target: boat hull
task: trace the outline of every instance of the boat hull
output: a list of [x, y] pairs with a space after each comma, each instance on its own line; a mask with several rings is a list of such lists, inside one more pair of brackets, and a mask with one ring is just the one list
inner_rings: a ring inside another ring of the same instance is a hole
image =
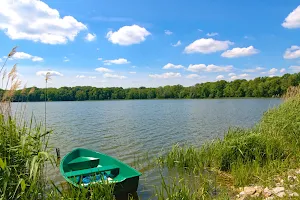
[[128, 165], [112, 157], [102, 153], [89, 150], [87, 149], [79, 148], [75, 149], [66, 155], [62, 160], [60, 164], [60, 170], [61, 174], [65, 179], [69, 183], [76, 187], [88, 187], [95, 183], [100, 184], [114, 184], [114, 194], [125, 193], [131, 193], [136, 192], [139, 184], [139, 176], [142, 174], [136, 170]]
[[124, 181], [116, 184], [114, 188], [114, 194], [132, 193], [136, 192], [138, 188], [139, 182], [139, 176], [135, 177], [134, 177], [127, 179]]

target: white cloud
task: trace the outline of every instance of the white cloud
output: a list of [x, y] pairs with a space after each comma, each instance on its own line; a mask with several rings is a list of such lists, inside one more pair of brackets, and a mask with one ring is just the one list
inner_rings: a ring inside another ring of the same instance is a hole
[[32, 59], [33, 62], [39, 62], [43, 61], [43, 58], [37, 56], [33, 56]]
[[234, 76], [237, 74], [233, 73], [229, 73], [228, 76], [231, 76], [229, 77]]
[[172, 35], [174, 33], [169, 30], [165, 30], [165, 34], [168, 35]]
[[131, 74], [136, 74], [136, 72], [132, 71], [133, 72], [128, 72]]
[[131, 26], [125, 26], [121, 27], [118, 31], [114, 32], [113, 31], [109, 31], [106, 36], [107, 39], [114, 44], [117, 44], [126, 46], [134, 44], [138, 44], [144, 41], [145, 41], [147, 36], [151, 35], [151, 33], [147, 31], [144, 27], [141, 27], [137, 25], [133, 25]]
[[218, 80], [224, 79], [224, 76], [223, 75], [219, 75], [215, 78]]
[[33, 56], [29, 54], [22, 52], [16, 52], [13, 56], [12, 58], [15, 59], [30, 59], [34, 62], [39, 62], [43, 61], [43, 58], [37, 56]]
[[174, 47], [176, 47], [181, 45], [181, 41], [180, 40], [175, 44], [170, 44]]
[[300, 66], [291, 66], [288, 68], [294, 72], [300, 72]]
[[105, 65], [118, 64], [126, 64], [130, 63], [127, 59], [121, 58], [117, 59], [111, 60], [105, 60], [103, 61]]
[[90, 42], [95, 40], [96, 38], [96, 34], [88, 33], [85, 38], [85, 40]]
[[203, 30], [199, 29], [198, 30], [199, 32], [203, 32]]
[[300, 58], [300, 46], [292, 45], [294, 46], [292, 46], [285, 51], [284, 58], [287, 59], [291, 59]]
[[284, 22], [282, 24], [283, 27], [291, 29], [294, 28], [300, 28], [300, 6], [299, 6], [294, 10], [286, 17]]
[[228, 41], [223, 41], [215, 40], [211, 38], [205, 39], [207, 38], [201, 38], [188, 45], [184, 50], [184, 53], [190, 54], [193, 53], [200, 53], [207, 54], [225, 50], [229, 48], [229, 46], [234, 44], [233, 42], [226, 40]]
[[245, 73], [244, 74], [240, 74], [239, 77], [244, 78], [248, 77], [250, 75]]
[[233, 66], [232, 65], [224, 66], [218, 66], [211, 64], [206, 66], [205, 64], [198, 64], [194, 65], [189, 65], [188, 69], [187, 69], [188, 71], [197, 72], [201, 71], [212, 72], [228, 72], [232, 70], [233, 68]]
[[136, 68], [136, 66], [132, 66], [132, 68]]
[[107, 72], [105, 73], [109, 72], [113, 72], [114, 71], [107, 68], [101, 67], [97, 68], [94, 70], [102, 73]]
[[265, 69], [266, 68], [259, 67], [255, 67], [257, 68], [249, 69], [245, 69], [241, 71], [251, 73], [258, 72]]
[[87, 77], [84, 75], [77, 75], [76, 78], [80, 78], [81, 79]]
[[0, 57], [0, 63], [3, 62], [3, 61]]
[[3, 30], [6, 35], [11, 39], [15, 40], [20, 39], [30, 40], [35, 42], [39, 42], [47, 44], [64, 44], [69, 41], [73, 41], [80, 31], [88, 29], [83, 23], [79, 22], [72, 16], [67, 16], [61, 17], [58, 10], [50, 8], [47, 4], [41, 1], [33, 0], [12, 1], [4, 0], [0, 0], [0, 30]]
[[222, 53], [221, 55], [222, 57], [231, 58], [242, 57], [249, 56], [259, 53], [259, 50], [256, 49], [252, 46], [248, 46], [250, 47], [240, 48], [234, 48], [230, 50], [226, 50], [228, 51]]
[[273, 68], [269, 70], [269, 74], [275, 74], [278, 70], [279, 69]]
[[185, 77], [191, 79], [201, 78], [202, 77], [197, 74], [190, 74]]
[[99, 49], [101, 48], [96, 48], [97, 51], [101, 50]]
[[233, 80], [240, 79], [244, 79], [249, 77], [249, 74], [245, 73], [244, 74], [236, 75], [231, 76], [230, 79]]
[[104, 59], [99, 57], [100, 58], [96, 59], [100, 61]]
[[35, 73], [37, 74], [35, 75], [40, 76], [46, 76], [48, 74], [50, 76], [62, 76], [64, 75], [59, 72], [55, 71], [39, 71]]
[[171, 63], [169, 63], [165, 65], [162, 69], [180, 69], [185, 67], [181, 65], [175, 65]]
[[280, 73], [283, 73], [287, 71], [285, 70], [287, 69], [283, 68], [281, 70], [280, 68]]
[[173, 78], [177, 78], [181, 77], [181, 74], [180, 73], [168, 72], [169, 73], [157, 74], [150, 74], [149, 77], [154, 78], [164, 79]]
[[236, 76], [231, 76], [230, 78], [231, 80], [235, 80], [238, 79], [238, 76], [234, 75]]
[[16, 52], [13, 56], [12, 58], [15, 59], [31, 59], [32, 57], [32, 55], [22, 52]]
[[106, 73], [102, 76], [105, 78], [112, 78], [123, 79], [127, 78], [127, 77], [119, 75], [107, 73]]
[[209, 37], [213, 37], [218, 35], [218, 33], [214, 32], [210, 33], [205, 34]]
[[92, 79], [96, 79], [96, 76], [90, 76], [87, 78]]
[[69, 62], [70, 60], [65, 56], [63, 61], [65, 62]]

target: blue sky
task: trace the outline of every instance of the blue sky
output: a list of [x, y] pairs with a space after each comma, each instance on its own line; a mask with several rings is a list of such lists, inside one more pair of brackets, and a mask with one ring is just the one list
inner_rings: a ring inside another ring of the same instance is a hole
[[8, 61], [8, 68], [18, 62], [19, 78], [29, 86], [44, 87], [44, 75], [48, 70], [52, 74], [51, 87], [86, 85], [101, 87], [117, 86], [126, 87], [154, 87], [166, 85], [182, 84], [186, 86], [201, 82], [214, 81], [223, 79], [229, 81], [241, 78], [250, 79], [260, 76], [279, 76], [285, 73], [300, 72], [300, 4], [298, 0], [280, 1], [282, 0], [250, 1], [224, 0], [162, 1], [154, 0], [150, 1], [130, 0], [124, 1], [84, 0], [49, 0], [45, 1], [27, 0], [1, 0], [0, 5], [0, 62], [4, 63], [5, 57], [13, 46], [18, 46], [18, 50], [13, 59]]

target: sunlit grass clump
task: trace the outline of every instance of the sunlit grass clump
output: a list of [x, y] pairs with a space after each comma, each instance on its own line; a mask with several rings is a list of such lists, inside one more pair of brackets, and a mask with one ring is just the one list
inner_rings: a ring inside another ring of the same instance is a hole
[[32, 121], [27, 123], [22, 119], [17, 119], [12, 115], [11, 102], [14, 92], [20, 87], [21, 83], [17, 76], [17, 70], [15, 64], [8, 73], [5, 64], [16, 52], [16, 48], [13, 48], [1, 68], [0, 73], [2, 80], [2, 89], [0, 95], [1, 99], [0, 106], [0, 199], [41, 199], [45, 194], [46, 183], [45, 181], [44, 170], [45, 162], [51, 160], [51, 159], [47, 151], [47, 135], [51, 133], [43, 130], [41, 125], [37, 124], [33, 125]]
[[163, 157], [159, 159], [161, 163], [169, 168], [177, 169], [185, 174], [194, 171], [204, 172], [209, 171], [217, 173], [218, 185], [237, 186], [244, 186], [248, 184], [258, 184], [267, 185], [273, 180], [273, 176], [286, 172], [290, 169], [300, 167], [300, 87], [291, 87], [283, 98], [284, 102], [280, 105], [265, 112], [261, 120], [257, 125], [250, 129], [230, 128], [224, 138], [209, 142], [198, 148], [190, 146], [182, 146], [176, 145]]

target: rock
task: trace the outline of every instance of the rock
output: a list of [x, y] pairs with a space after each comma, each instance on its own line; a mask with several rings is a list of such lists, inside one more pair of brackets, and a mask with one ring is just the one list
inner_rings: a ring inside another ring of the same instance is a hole
[[263, 190], [264, 189], [260, 186], [255, 186], [254, 188], [256, 189], [256, 193], [257, 193], [261, 194]]
[[241, 197], [246, 195], [247, 194], [243, 191], [239, 193], [238, 197]]
[[288, 196], [293, 197], [297, 197], [300, 195], [296, 192], [294, 192], [290, 190], [285, 191], [287, 192]]
[[291, 197], [299, 197], [299, 194], [297, 192], [293, 192], [288, 195]]
[[253, 187], [244, 187], [244, 191], [247, 195], [251, 195], [255, 193], [256, 191], [257, 190]]
[[298, 169], [296, 170], [295, 171], [296, 174], [300, 174], [300, 169]]
[[238, 200], [248, 200], [250, 198], [248, 197], [250, 196], [247, 195], [243, 196], [237, 199]]
[[281, 198], [285, 196], [286, 196], [285, 192], [280, 192], [275, 195]]
[[249, 198], [249, 196], [247, 195], [245, 195], [241, 197], [236, 200], [248, 200]]
[[256, 193], [250, 196], [253, 198], [255, 197], [256, 198], [260, 196], [260, 193], [256, 192]]
[[281, 192], [284, 192], [285, 188], [284, 190], [284, 187], [275, 187], [277, 188], [273, 188], [273, 190], [272, 190], [274, 194], [277, 194]]
[[288, 181], [293, 182], [297, 180], [297, 177], [295, 176], [288, 176]]
[[272, 194], [272, 190], [270, 190], [267, 186], [263, 191], [263, 196], [266, 197], [270, 197]]

